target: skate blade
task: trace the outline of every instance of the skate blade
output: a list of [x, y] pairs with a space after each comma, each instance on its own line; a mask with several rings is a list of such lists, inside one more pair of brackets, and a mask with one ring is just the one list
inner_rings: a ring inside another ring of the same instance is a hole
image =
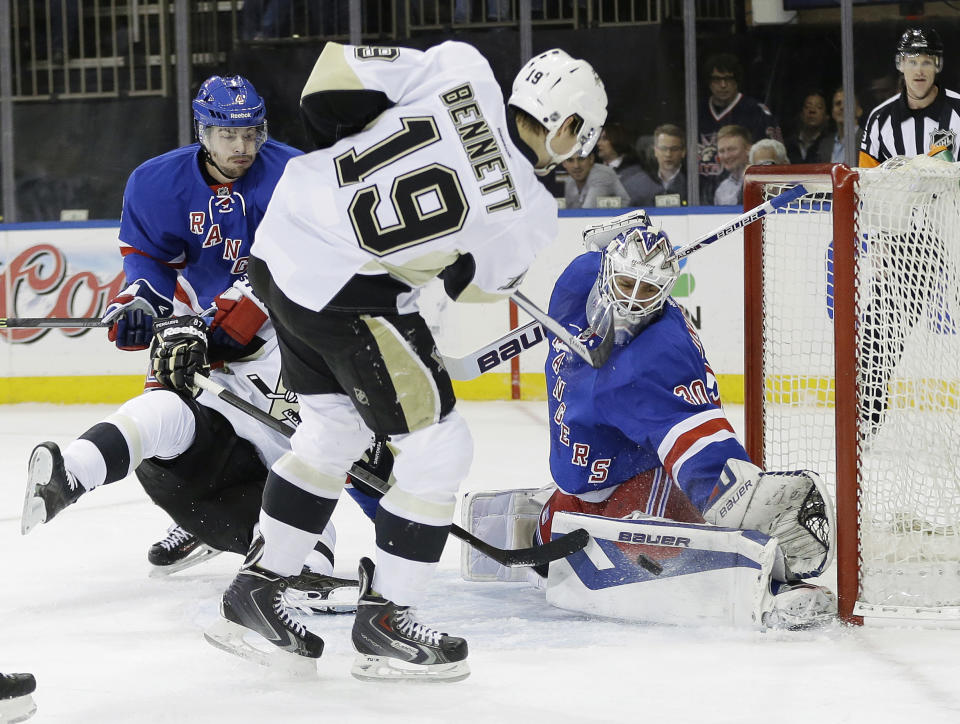
[[21, 534], [25, 535], [38, 525], [47, 521], [47, 517], [45, 503], [38, 493], [39, 486], [48, 482], [52, 473], [53, 461], [50, 451], [43, 447], [38, 447], [32, 452], [28, 467], [28, 477], [21, 519]]
[[363, 681], [391, 681], [452, 683], [466, 679], [471, 673], [467, 661], [429, 665], [408, 663], [395, 658], [358, 654], [351, 669], [351, 674], [356, 678]]
[[[318, 676], [316, 659], [302, 656], [285, 651], [274, 646], [254, 632], [231, 621], [222, 618], [203, 633], [206, 641], [215, 647], [237, 656], [293, 678], [310, 679]], [[261, 649], [254, 646], [247, 638], [259, 638], [259, 642], [271, 649]]]
[[186, 557], [169, 565], [161, 566], [152, 565], [148, 575], [152, 578], [162, 578], [174, 573], [188, 569], [200, 564], [209, 559], [218, 555], [223, 552], [206, 545], [202, 543]]
[[37, 707], [31, 695], [27, 695], [8, 700], [0, 701], [0, 724], [14, 724], [25, 721], [36, 713]]
[[359, 598], [359, 586], [344, 586], [332, 590], [325, 599], [317, 595], [310, 595], [311, 592], [303, 589], [289, 588], [284, 593], [284, 598], [287, 604], [306, 613], [319, 614], [333, 614], [354, 613], [357, 609], [357, 602]]

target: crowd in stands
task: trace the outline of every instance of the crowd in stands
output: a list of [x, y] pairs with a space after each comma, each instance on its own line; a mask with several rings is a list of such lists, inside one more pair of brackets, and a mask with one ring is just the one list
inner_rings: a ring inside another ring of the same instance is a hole
[[[742, 205], [743, 179], [747, 166], [759, 164], [806, 164], [844, 162], [844, 90], [838, 87], [829, 95], [820, 90], [810, 90], [797, 98], [800, 102], [790, 136], [783, 137], [779, 120], [763, 103], [742, 93], [743, 71], [739, 60], [733, 54], [723, 53], [709, 57], [703, 67], [704, 87], [709, 89], [698, 110], [699, 138], [697, 152], [700, 198], [691, 205]], [[558, 171], [556, 194], [562, 208], [635, 207], [654, 207], [690, 205], [688, 197], [686, 169], [686, 132], [682, 126], [671, 123], [658, 125], [649, 137], [634, 137], [623, 124], [613, 121], [605, 126], [591, 157], [568, 159]], [[855, 115], [859, 124], [863, 112], [858, 100]]]

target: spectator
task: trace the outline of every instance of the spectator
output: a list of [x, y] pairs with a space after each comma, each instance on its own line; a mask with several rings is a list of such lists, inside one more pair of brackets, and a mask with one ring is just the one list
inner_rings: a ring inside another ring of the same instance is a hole
[[662, 124], [655, 129], [653, 134], [654, 142], [653, 150], [657, 163], [657, 172], [652, 176], [645, 172], [628, 181], [624, 181], [624, 185], [630, 195], [630, 205], [639, 207], [660, 206], [678, 206], [687, 203], [687, 187], [683, 164], [686, 153], [684, 131], [679, 126], [671, 124]]
[[743, 95], [739, 90], [742, 82], [742, 68], [737, 58], [728, 52], [709, 57], [703, 69], [711, 92], [700, 108], [698, 122], [699, 141], [698, 153], [701, 203], [708, 205], [712, 203], [724, 169], [718, 157], [718, 131], [722, 126], [737, 125], [748, 129], [751, 139], [766, 137], [783, 140], [778, 122], [766, 106], [754, 99]]
[[717, 134], [717, 157], [724, 170], [727, 174], [716, 188], [713, 201], [714, 205], [742, 205], [743, 193], [743, 176], [749, 161], [749, 152], [751, 141], [749, 129], [736, 125], [729, 125], [720, 128]]
[[599, 159], [603, 164], [615, 170], [629, 197], [633, 196], [631, 186], [635, 184], [637, 179], [645, 175], [639, 159], [633, 149], [631, 137], [619, 122], [605, 125], [597, 142], [596, 152]]
[[829, 136], [828, 127], [830, 119], [827, 114], [827, 106], [825, 98], [818, 90], [807, 94], [803, 102], [797, 132], [786, 140], [785, 145], [790, 162], [795, 164], [808, 163], [816, 163], [827, 160], [818, 155], [821, 140]]
[[[818, 154], [820, 161], [824, 162], [845, 163], [844, 134], [844, 92], [842, 87], [834, 91], [832, 98], [831, 114], [837, 130], [834, 134], [827, 134], [820, 140]], [[859, 122], [863, 112], [859, 99], [854, 94], [855, 110], [854, 118], [857, 124], [854, 133], [854, 138], [859, 138], [860, 133]]]
[[629, 195], [613, 169], [603, 164], [597, 164], [593, 153], [585, 157], [575, 155], [562, 162], [569, 176], [565, 181], [564, 194], [566, 208], [597, 208], [599, 197], [619, 197], [624, 205], [629, 199]]
[[785, 146], [779, 141], [772, 139], [762, 139], [755, 143], [750, 147], [749, 158], [749, 165], [786, 165], [790, 163]]

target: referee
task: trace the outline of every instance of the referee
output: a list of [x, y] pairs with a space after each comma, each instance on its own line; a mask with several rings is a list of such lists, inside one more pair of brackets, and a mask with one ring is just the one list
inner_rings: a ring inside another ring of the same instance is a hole
[[[921, 216], [906, 233], [875, 232], [865, 239], [876, 256], [874, 275], [871, 281], [871, 299], [860, 318], [859, 389], [859, 439], [866, 444], [873, 439], [883, 425], [890, 403], [890, 380], [903, 355], [907, 337], [917, 323], [934, 290], [943, 285], [944, 266], [948, 257], [942, 241], [926, 228]], [[890, 98], [873, 110], [866, 123], [860, 145], [859, 167], [875, 167], [895, 156], [911, 157], [948, 150], [943, 158], [956, 158], [957, 132], [960, 128], [960, 94], [938, 86], [935, 81], [943, 66], [943, 45], [936, 31], [911, 28], [903, 33], [897, 46], [896, 67], [903, 74], [902, 92]]]
[[937, 85], [936, 76], [943, 68], [943, 46], [937, 31], [912, 28], [904, 32], [898, 44], [895, 60], [896, 68], [902, 75], [901, 92], [886, 100], [874, 109], [866, 122], [860, 144], [859, 167], [874, 167], [895, 156], [916, 156], [930, 152], [935, 131], [947, 131], [937, 135], [938, 144], [947, 135], [951, 151], [956, 159], [956, 136], [960, 128], [960, 94]]

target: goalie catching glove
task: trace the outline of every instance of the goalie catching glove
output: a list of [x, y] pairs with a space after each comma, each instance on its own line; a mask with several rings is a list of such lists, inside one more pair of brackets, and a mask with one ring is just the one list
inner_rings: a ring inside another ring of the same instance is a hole
[[152, 371], [158, 382], [167, 388], [196, 396], [200, 392], [193, 379], [196, 374], [206, 374], [209, 370], [207, 355], [207, 327], [201, 318], [193, 316], [182, 316], [156, 321], [153, 328], [154, 335], [151, 350], [151, 361]]
[[832, 503], [819, 476], [811, 471], [764, 472], [752, 463], [730, 458], [725, 466], [718, 483], [720, 494], [703, 513], [705, 520], [715, 525], [744, 530], [756, 530], [777, 539], [784, 557], [787, 581], [819, 576], [831, 563], [835, 548], [835, 518]]

